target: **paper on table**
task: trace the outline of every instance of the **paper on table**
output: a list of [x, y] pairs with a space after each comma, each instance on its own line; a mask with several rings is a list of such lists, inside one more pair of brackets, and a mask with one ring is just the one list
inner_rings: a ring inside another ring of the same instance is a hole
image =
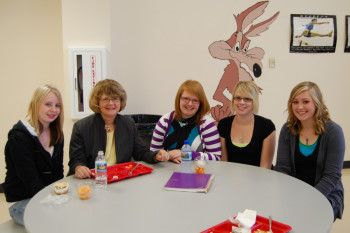
[[38, 203], [43, 204], [52, 204], [59, 205], [68, 202], [70, 199], [71, 198], [69, 193], [67, 194], [59, 195], [55, 195], [49, 194], [42, 200]]
[[254, 225], [256, 221], [256, 217], [257, 213], [256, 211], [252, 210], [245, 209], [243, 213], [239, 212], [236, 218], [238, 220], [239, 220], [241, 226], [245, 228], [250, 228]]

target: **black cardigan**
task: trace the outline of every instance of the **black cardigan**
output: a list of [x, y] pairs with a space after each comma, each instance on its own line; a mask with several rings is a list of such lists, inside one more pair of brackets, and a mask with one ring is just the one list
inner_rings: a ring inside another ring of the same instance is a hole
[[[69, 155], [70, 153], [69, 170], [68, 175], [74, 174], [76, 166], [81, 165], [86, 166], [91, 169], [93, 169], [95, 165], [95, 161], [98, 151], [105, 151], [107, 136], [105, 128], [105, 122], [100, 114], [94, 114], [80, 120], [74, 124], [70, 144]], [[141, 138], [139, 136], [134, 122], [131, 118], [118, 114], [115, 120], [116, 125], [114, 134], [115, 138], [115, 147], [117, 158], [117, 163], [121, 163], [130, 162], [132, 157], [137, 161], [140, 160], [150, 163], [155, 163], [154, 158], [155, 152], [150, 151], [143, 143]]]

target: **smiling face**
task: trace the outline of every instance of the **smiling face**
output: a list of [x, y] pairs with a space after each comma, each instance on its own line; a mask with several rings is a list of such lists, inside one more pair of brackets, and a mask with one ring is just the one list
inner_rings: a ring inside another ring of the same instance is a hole
[[108, 96], [104, 93], [103, 93], [100, 98], [99, 101], [99, 106], [100, 112], [103, 118], [115, 118], [120, 110], [120, 103], [121, 103], [119, 98], [115, 98]]
[[245, 95], [239, 91], [236, 91], [233, 98], [233, 108], [236, 113], [236, 115], [245, 116], [249, 115], [254, 113], [253, 106], [253, 101], [251, 98], [246, 95]]
[[308, 121], [313, 121], [313, 117], [315, 113], [316, 109], [315, 103], [314, 102], [308, 90], [307, 91], [303, 91], [297, 95], [295, 97], [292, 102], [292, 109], [293, 113], [298, 119], [300, 121], [303, 123], [310, 122]]
[[181, 116], [186, 119], [195, 116], [200, 106], [200, 102], [198, 97], [195, 95], [185, 90], [182, 94], [180, 98], [180, 104]]
[[49, 92], [43, 99], [39, 105], [38, 112], [38, 118], [41, 124], [45, 127], [46, 127], [58, 117], [61, 111], [61, 104], [58, 98], [53, 92]]

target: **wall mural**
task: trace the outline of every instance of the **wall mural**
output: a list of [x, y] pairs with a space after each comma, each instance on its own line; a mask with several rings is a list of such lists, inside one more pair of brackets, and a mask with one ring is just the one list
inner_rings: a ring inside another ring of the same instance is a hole
[[[209, 46], [209, 51], [212, 57], [223, 60], [228, 60], [229, 64], [225, 69], [220, 81], [214, 94], [213, 99], [221, 103], [211, 109], [211, 115], [217, 122], [221, 119], [232, 115], [230, 108], [230, 100], [225, 96], [224, 92], [226, 89], [232, 94], [234, 88], [237, 82], [242, 80], [247, 81], [253, 80], [252, 76], [242, 65], [246, 66], [253, 74], [254, 78], [259, 78], [262, 73], [262, 60], [265, 53], [262, 48], [256, 47], [249, 49], [250, 41], [250, 37], [258, 36], [263, 32], [269, 29], [269, 25], [278, 17], [279, 12], [275, 13], [272, 17], [262, 22], [256, 24], [252, 24], [254, 20], [262, 15], [269, 2], [267, 1], [263, 1], [255, 4], [239, 14], [234, 16], [237, 24], [237, 29], [228, 40], [224, 41], [225, 40], [216, 41]], [[250, 25], [250, 29], [245, 32], [242, 32]]]

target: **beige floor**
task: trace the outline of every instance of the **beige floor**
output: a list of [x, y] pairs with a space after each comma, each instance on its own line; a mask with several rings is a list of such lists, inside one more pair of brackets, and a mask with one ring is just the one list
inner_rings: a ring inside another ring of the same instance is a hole
[[[348, 232], [349, 228], [350, 216], [350, 196], [348, 192], [350, 191], [350, 169], [344, 169], [342, 178], [345, 191], [345, 209], [343, 215], [343, 219], [341, 220], [337, 220], [334, 224], [331, 233], [341, 233]], [[10, 219], [10, 217], [8, 213], [7, 204], [5, 201], [4, 194], [0, 194], [0, 224]]]

